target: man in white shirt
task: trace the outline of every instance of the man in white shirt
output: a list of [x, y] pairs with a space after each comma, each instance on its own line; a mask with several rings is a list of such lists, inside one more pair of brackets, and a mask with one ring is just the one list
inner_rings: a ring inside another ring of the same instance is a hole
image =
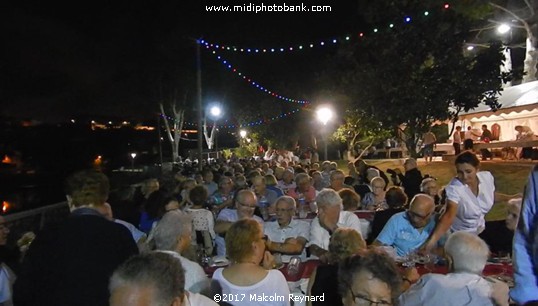
[[288, 262], [293, 255], [300, 255], [303, 261], [306, 260], [305, 246], [309, 239], [310, 229], [310, 224], [301, 220], [297, 220], [293, 218], [296, 212], [296, 204], [294, 199], [289, 196], [282, 196], [276, 200], [275, 208], [277, 219], [276, 221], [266, 222], [264, 228], [264, 232], [268, 237], [266, 245], [267, 249], [274, 254], [277, 253], [282, 254], [282, 262]]
[[257, 207], [257, 198], [254, 192], [250, 190], [245, 189], [238, 192], [235, 199], [235, 209], [226, 208], [220, 211], [215, 224], [214, 230], [217, 235], [215, 239], [215, 243], [217, 247], [217, 255], [223, 256], [226, 255], [226, 250], [224, 236], [233, 223], [239, 220], [244, 219], [253, 218], [263, 226], [264, 222], [260, 217], [254, 215], [255, 208]]
[[354, 229], [365, 238], [367, 233], [361, 233], [361, 227], [359, 218], [354, 213], [343, 210], [342, 200], [336, 191], [329, 189], [324, 189], [316, 196], [316, 201], [318, 208], [318, 216], [311, 222], [310, 241], [309, 249], [311, 254], [318, 257], [322, 261], [326, 261], [327, 257], [329, 242], [331, 236], [338, 227], [348, 227]]
[[[399, 305], [405, 306], [410, 305], [416, 306], [427, 305], [445, 306], [456, 305], [508, 305], [508, 287], [506, 283], [494, 279], [484, 278], [481, 274], [487, 262], [489, 251], [487, 244], [476, 235], [464, 232], [456, 232], [449, 237], [445, 245], [445, 249], [449, 262], [450, 273], [445, 275], [432, 273], [423, 275], [418, 281], [399, 297]], [[410, 282], [414, 280], [403, 279]]]
[[134, 256], [130, 258], [114, 271], [109, 283], [110, 301], [110, 306], [140, 305], [139, 306], [161, 305], [165, 304], [175, 306], [214, 306], [219, 305], [212, 300], [204, 296], [185, 290], [185, 272], [182, 267], [180, 262], [168, 254], [157, 252], [148, 253]]

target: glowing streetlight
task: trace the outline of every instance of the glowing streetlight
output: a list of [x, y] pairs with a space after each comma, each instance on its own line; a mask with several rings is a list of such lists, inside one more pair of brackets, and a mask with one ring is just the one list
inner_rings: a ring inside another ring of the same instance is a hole
[[[206, 140], [208, 144], [208, 148], [212, 150], [212, 143], [214, 138], [214, 149], [216, 153], [218, 160], [218, 129], [216, 125], [217, 120], [219, 120], [222, 116], [223, 111], [221, 107], [218, 103], [214, 103], [214, 104], [209, 106], [209, 116], [213, 121], [214, 119], [214, 124], [210, 135], [208, 140], [208, 136], [206, 134]], [[204, 131], [206, 131], [206, 127], [204, 122]]]
[[131, 168], [134, 169], [134, 162], [137, 155], [137, 153], [133, 153], [135, 152], [131, 153], [130, 152], [131, 160]]
[[219, 118], [222, 112], [221, 108], [218, 106], [213, 106], [210, 108], [210, 112], [211, 116], [217, 119]]
[[323, 108], [319, 108], [316, 113], [317, 115], [318, 120], [324, 124], [325, 125], [326, 125], [328, 121], [332, 118], [333, 114], [332, 110], [326, 107], [321, 107]]
[[511, 28], [508, 24], [502, 24], [497, 27], [497, 32], [500, 34], [505, 34], [509, 32]]
[[[322, 122], [325, 127], [327, 123], [327, 122], [331, 120], [333, 116], [333, 112], [330, 108], [326, 107], [321, 107], [316, 111], [317, 119], [321, 122]], [[327, 143], [328, 141], [326, 136], [325, 135], [324, 146], [324, 160], [327, 160], [327, 155], [328, 157], [327, 150]]]
[[241, 130], [240, 133], [240, 137], [244, 139], [246, 137], [247, 133], [247, 131], [245, 130]]

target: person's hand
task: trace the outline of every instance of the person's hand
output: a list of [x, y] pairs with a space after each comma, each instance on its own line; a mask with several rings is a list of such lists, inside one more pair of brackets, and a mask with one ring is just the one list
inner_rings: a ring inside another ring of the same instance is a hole
[[504, 282], [495, 278], [491, 277], [487, 277], [486, 279], [490, 282], [491, 282], [491, 299], [494, 303], [495, 305], [500, 306], [508, 306], [509, 304], [509, 289], [508, 285]]
[[322, 263], [327, 264], [329, 261], [329, 253], [327, 252], [318, 257], [319, 261]]
[[272, 269], [277, 266], [276, 265], [274, 256], [269, 251], [265, 251], [262, 263], [262, 267], [268, 270]]
[[420, 275], [415, 267], [411, 267], [404, 270], [403, 274], [403, 278], [406, 279], [411, 283], [415, 283], [420, 277]]
[[271, 241], [268, 237], [267, 240], [265, 242], [266, 250], [270, 251], [275, 249], [276, 248], [275, 246], [275, 242]]
[[227, 208], [232, 206], [233, 202], [233, 200], [231, 196], [230, 198], [229, 198], [220, 205], [223, 208]]
[[417, 249], [417, 253], [420, 255], [424, 256], [430, 254], [434, 246], [428, 239], [421, 247]]
[[27, 232], [23, 234], [21, 238], [17, 240], [17, 246], [18, 246], [21, 253], [23, 253], [27, 251], [31, 243], [32, 243], [36, 236], [33, 232]]

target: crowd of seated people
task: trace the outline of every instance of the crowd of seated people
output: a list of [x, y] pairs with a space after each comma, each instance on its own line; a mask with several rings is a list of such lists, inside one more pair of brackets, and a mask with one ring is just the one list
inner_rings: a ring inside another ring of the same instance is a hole
[[[150, 178], [143, 182], [131, 205], [126, 206], [124, 197], [110, 197], [105, 175], [92, 171], [75, 174], [66, 190], [72, 215], [63, 227], [56, 227], [39, 233], [26, 254], [15, 283], [14, 296], [18, 305], [105, 305], [110, 297], [111, 304], [120, 305], [124, 294], [133, 294], [127, 286], [139, 287], [141, 281], [150, 274], [137, 276], [140, 271], [130, 270], [126, 259], [138, 253], [147, 253], [149, 257], [138, 257], [136, 265], [150, 263], [157, 254], [166, 254], [182, 266], [174, 272], [181, 275], [181, 289], [169, 298], [179, 305], [214, 305], [198, 294], [268, 294], [290, 295], [290, 289], [283, 274], [277, 269], [279, 262], [288, 263], [292, 257], [299, 257], [301, 261], [316, 260], [322, 263], [311, 276], [309, 294], [327, 293], [325, 305], [362, 305], [366, 303], [419, 305], [409, 301], [429, 295], [423, 292], [444, 278], [418, 278], [416, 272], [402, 271], [384, 251], [386, 247], [393, 247], [397, 256], [402, 257], [414, 253], [448, 256], [451, 270], [454, 276], [462, 271], [460, 252], [471, 245], [479, 253], [475, 269], [483, 268], [483, 256], [490, 248], [483, 248], [487, 227], [483, 217], [491, 207], [495, 198], [509, 199], [514, 197], [495, 193], [492, 173], [479, 170], [479, 161], [473, 153], [465, 152], [457, 156], [455, 164], [457, 175], [444, 189], [446, 197], [442, 197], [436, 181], [430, 178], [418, 180], [416, 162], [409, 161], [406, 172], [412, 172], [405, 184], [393, 184], [382, 171], [361, 161], [352, 165], [348, 177], [331, 162], [313, 165], [247, 160], [231, 163], [215, 163], [206, 165], [201, 173], [185, 168], [164, 185], [164, 179]], [[473, 275], [480, 283], [476, 296], [472, 292], [470, 299], [484, 298], [500, 305], [508, 301], [507, 296], [493, 294], [507, 289], [493, 282], [488, 288], [474, 269]], [[227, 260], [229, 264], [207, 276], [204, 268], [208, 263], [208, 258]], [[507, 225], [513, 232], [518, 205], [512, 203], [511, 216], [507, 218]], [[368, 220], [359, 217], [357, 210], [370, 210], [372, 218]], [[309, 216], [300, 216], [299, 209], [304, 202], [309, 209]], [[264, 215], [261, 210], [261, 197], [269, 204], [268, 214]], [[230, 305], [278, 305], [274, 303], [244, 303], [234, 302]], [[122, 215], [131, 218], [138, 213], [139, 222], [125, 222]], [[72, 302], [81, 295], [89, 298], [87, 303]], [[157, 285], [159, 280], [148, 279], [147, 289]], [[91, 287], [89, 280], [99, 281], [101, 286]], [[115, 268], [115, 272], [107, 291], [108, 279]], [[74, 280], [85, 277], [90, 278], [85, 283]], [[441, 214], [436, 208], [436, 204], [445, 207]], [[470, 233], [473, 238], [452, 233]], [[324, 305], [319, 301], [313, 301], [311, 305]], [[363, 225], [371, 222], [368, 231]], [[289, 299], [281, 305], [291, 305]], [[62, 294], [67, 289], [73, 294]], [[66, 272], [68, 267], [76, 272]]]

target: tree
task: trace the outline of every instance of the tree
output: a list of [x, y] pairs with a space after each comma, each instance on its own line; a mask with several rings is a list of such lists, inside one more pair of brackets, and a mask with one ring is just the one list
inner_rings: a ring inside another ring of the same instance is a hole
[[203, 124], [203, 131], [204, 137], [206, 141], [209, 150], [211, 150], [212, 149], [214, 144], [216, 133], [215, 134], [216, 128], [216, 119], [213, 123], [210, 133], [208, 133], [207, 123], [207, 119], [208, 118], [204, 117]]
[[185, 94], [183, 101], [178, 101], [175, 96], [169, 100], [168, 107], [171, 111], [172, 116], [172, 127], [170, 126], [167, 114], [164, 107], [163, 102], [159, 103], [160, 109], [164, 120], [166, 131], [166, 138], [168, 139], [172, 149], [172, 162], [180, 162], [179, 153], [179, 146], [181, 138], [181, 132], [183, 128], [185, 111], [186, 98], [187, 96]]
[[[489, 43], [489, 47], [472, 54], [464, 52], [467, 39], [470, 35], [470, 29], [477, 23], [470, 18], [451, 9], [441, 10], [441, 6], [427, 7], [423, 1], [413, 0], [398, 2], [387, 1], [374, 2], [375, 9], [365, 10], [370, 14], [367, 18], [376, 24], [403, 17], [409, 12], [414, 12], [414, 18], [405, 23], [374, 32], [373, 27], [371, 33], [358, 43], [349, 47], [344, 47], [333, 60], [332, 77], [339, 81], [341, 91], [346, 92], [354, 102], [351, 108], [363, 111], [377, 121], [388, 127], [401, 128], [400, 138], [406, 142], [409, 151], [414, 157], [418, 152], [417, 144], [422, 134], [426, 132], [434, 121], [456, 120], [460, 111], [467, 111], [483, 103], [496, 110], [499, 106], [497, 96], [502, 88], [502, 83], [508, 74], [501, 74], [499, 67], [503, 60], [502, 45], [499, 41]], [[429, 14], [423, 14], [427, 10]]]
[[366, 152], [374, 144], [391, 137], [391, 131], [385, 127], [378, 121], [373, 118], [363, 110], [355, 109], [347, 109], [343, 119], [344, 123], [340, 125], [333, 135], [333, 138], [346, 143], [349, 152], [355, 152], [357, 144], [361, 143], [367, 146], [362, 148], [362, 152]]

